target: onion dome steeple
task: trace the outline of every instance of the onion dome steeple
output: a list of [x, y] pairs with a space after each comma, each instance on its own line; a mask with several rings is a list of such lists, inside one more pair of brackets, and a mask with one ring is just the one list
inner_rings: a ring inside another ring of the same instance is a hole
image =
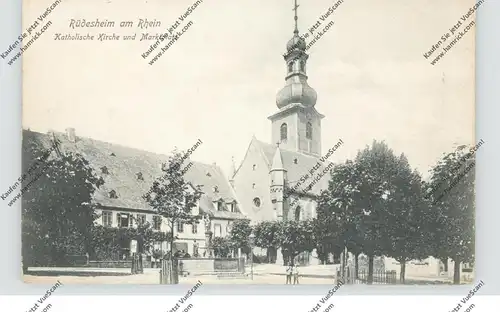
[[316, 91], [307, 84], [306, 65], [308, 57], [306, 53], [307, 46], [305, 40], [299, 36], [297, 10], [299, 6], [296, 0], [294, 8], [295, 13], [294, 18], [295, 22], [294, 35], [288, 42], [286, 47], [287, 51], [284, 57], [287, 67], [286, 85], [277, 94], [276, 103], [279, 109], [293, 103], [299, 103], [306, 107], [312, 107], [316, 104], [317, 96]]

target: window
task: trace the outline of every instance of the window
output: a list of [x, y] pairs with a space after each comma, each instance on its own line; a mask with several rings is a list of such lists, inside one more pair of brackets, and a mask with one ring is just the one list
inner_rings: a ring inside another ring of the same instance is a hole
[[144, 180], [142, 172], [140, 172], [136, 173], [136, 175], [138, 180], [142, 180], [143, 181]]
[[222, 201], [218, 201], [217, 204], [217, 210], [219, 211], [223, 211], [223, 203]]
[[288, 63], [288, 71], [290, 74], [293, 70], [293, 60], [292, 62]]
[[132, 224], [130, 216], [128, 213], [118, 213], [117, 215], [117, 219], [118, 227], [122, 227], [127, 228], [132, 226]]
[[300, 219], [301, 209], [300, 211], [300, 206], [298, 206], [297, 208], [296, 206], [295, 213], [295, 221], [299, 221]]
[[230, 212], [236, 212], [236, 202], [232, 202], [234, 203], [230, 203], [229, 206]]
[[305, 72], [305, 62], [306, 61], [302, 60], [300, 62], [300, 71]]
[[218, 191], [218, 186], [214, 186], [213, 188], [213, 192], [216, 193], [218, 193], [219, 189]]
[[261, 203], [260, 198], [257, 197], [253, 199], [253, 202], [256, 207], [260, 207]]
[[306, 138], [308, 139], [312, 139], [312, 125], [309, 121], [306, 125]]
[[178, 233], [182, 233], [184, 229], [183, 227], [184, 225], [182, 221], [177, 221], [177, 231]]
[[115, 190], [111, 190], [109, 193], [109, 197], [114, 199], [118, 198], [118, 197]]
[[101, 167], [101, 172], [104, 174], [109, 174], [108, 168], [106, 166], [102, 166], [104, 167]]
[[110, 211], [103, 211], [102, 214], [102, 225], [105, 226], [112, 226], [112, 212]]
[[162, 249], [161, 248], [161, 243], [163, 242], [159, 241], [154, 241], [153, 245], [153, 249], [156, 250]]
[[253, 190], [254, 189], [255, 189], [256, 184], [254, 182], [252, 185]]
[[153, 217], [153, 229], [156, 230], [161, 230], [161, 222], [162, 224], [161, 216], [156, 215], [154, 216]]
[[255, 163], [253, 166], [253, 171], [255, 171], [256, 167]]
[[222, 235], [222, 228], [220, 224], [214, 224], [214, 233], [215, 231], [214, 236], [217, 237], [223, 236]]
[[140, 225], [144, 225], [146, 222], [146, 215], [144, 214], [138, 214], [137, 217], [137, 224]]
[[282, 141], [285, 140], [287, 140], [287, 124], [285, 123], [283, 123], [280, 128], [280, 137]]
[[196, 221], [193, 221], [192, 224], [192, 234], [197, 234], [198, 230], [197, 232], [198, 228], [198, 225]]
[[296, 158], [294, 158], [294, 164], [297, 164], [298, 163], [298, 159]]

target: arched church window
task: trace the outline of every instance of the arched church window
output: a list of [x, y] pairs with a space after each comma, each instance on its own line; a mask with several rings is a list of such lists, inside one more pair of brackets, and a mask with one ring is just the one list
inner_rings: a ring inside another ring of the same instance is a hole
[[306, 138], [308, 139], [312, 139], [312, 125], [309, 121], [306, 126]]
[[287, 124], [285, 123], [283, 123], [280, 128], [280, 136], [281, 140], [287, 140]]
[[293, 60], [292, 62], [288, 63], [288, 71], [290, 74], [293, 70]]
[[300, 62], [300, 71], [305, 72], [305, 62], [306, 61], [302, 60]]
[[300, 212], [301, 214], [300, 206], [297, 206], [295, 210], [295, 217], [294, 215], [295, 221], [299, 221], [300, 219]]

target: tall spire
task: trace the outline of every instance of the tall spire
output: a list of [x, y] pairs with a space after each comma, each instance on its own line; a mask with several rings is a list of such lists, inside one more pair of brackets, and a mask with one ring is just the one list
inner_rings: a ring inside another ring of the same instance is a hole
[[295, 25], [294, 34], [298, 34], [299, 33], [298, 30], [298, 19], [297, 10], [299, 6], [297, 3], [297, 0], [294, 0], [295, 3], [293, 11], [294, 9], [295, 13], [294, 17], [295, 23]]
[[231, 159], [231, 178], [232, 176], [233, 178], [236, 173], [236, 168], [234, 156], [232, 156]]
[[307, 45], [304, 38], [299, 35], [298, 26], [298, 19], [297, 10], [299, 6], [296, 0], [294, 0], [294, 9], [293, 7], [295, 24], [294, 33], [292, 37], [287, 43], [286, 47], [287, 51], [283, 56], [285, 60], [287, 68], [285, 79], [286, 83], [285, 87], [277, 93], [276, 104], [280, 109], [290, 104], [299, 103], [306, 107], [312, 107], [316, 104], [317, 96], [316, 91], [310, 87], [307, 83], [306, 65], [308, 57], [306, 52], [307, 48]]
[[230, 176], [229, 181], [232, 187], [233, 186], [234, 188], [234, 178], [236, 174], [236, 168], [234, 158], [234, 156], [232, 156], [231, 161]]

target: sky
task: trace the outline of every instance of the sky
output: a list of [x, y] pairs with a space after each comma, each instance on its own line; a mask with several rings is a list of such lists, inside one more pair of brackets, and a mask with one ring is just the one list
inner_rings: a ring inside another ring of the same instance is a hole
[[[205, 0], [186, 18], [194, 23], [167, 52], [152, 65], [141, 56], [153, 41], [139, 41], [141, 34], [163, 32], [195, 1], [152, 0], [142, 1], [112, 0], [64, 0], [46, 18], [53, 23], [23, 55], [23, 128], [44, 132], [49, 130], [62, 131], [69, 127], [75, 128], [77, 135], [163, 154], [171, 152], [175, 148], [188, 149], [200, 138], [204, 143], [190, 156], [193, 160], [218, 164], [228, 175], [232, 156], [238, 167], [254, 134], [259, 140], [271, 143], [271, 122], [266, 118], [276, 112], [276, 94], [284, 85], [286, 67], [283, 57], [287, 41], [293, 36], [293, 0]], [[326, 116], [322, 121], [322, 148], [324, 153], [341, 139], [346, 143], [329, 159], [335, 162], [345, 162], [374, 140], [384, 140], [397, 154], [405, 153], [413, 167], [425, 175], [443, 153], [451, 151], [456, 144], [474, 144], [475, 111], [474, 98], [474, 28], [468, 33], [433, 67], [422, 55], [467, 12], [474, 2], [469, 0], [378, 0], [344, 0], [330, 17], [335, 23], [308, 51], [310, 55], [307, 66], [308, 82], [318, 93], [316, 109]], [[299, 0], [298, 21], [300, 33], [307, 31], [337, 1], [319, 0], [305, 2]], [[135, 41], [54, 41], [55, 34], [97, 34], [102, 32], [120, 35], [138, 34]], [[24, 0], [23, 22], [26, 28], [51, 4], [52, 0]], [[115, 20], [115, 28], [69, 28], [71, 19], [97, 20]], [[161, 21], [161, 27], [142, 30], [136, 27], [140, 18]], [[134, 28], [119, 28], [119, 22], [134, 21]]]

